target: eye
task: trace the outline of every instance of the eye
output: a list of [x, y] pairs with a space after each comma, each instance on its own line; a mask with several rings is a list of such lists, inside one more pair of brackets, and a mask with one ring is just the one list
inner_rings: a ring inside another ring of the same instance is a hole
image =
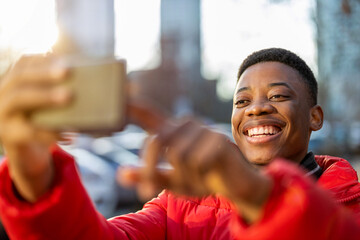
[[237, 100], [235, 103], [236, 106], [239, 107], [243, 107], [247, 105], [249, 102], [250, 104], [250, 100], [244, 99], [239, 99], [241, 100]]
[[269, 99], [269, 100], [274, 101], [284, 101], [290, 98], [289, 96], [278, 94], [274, 94], [276, 95], [272, 95]]

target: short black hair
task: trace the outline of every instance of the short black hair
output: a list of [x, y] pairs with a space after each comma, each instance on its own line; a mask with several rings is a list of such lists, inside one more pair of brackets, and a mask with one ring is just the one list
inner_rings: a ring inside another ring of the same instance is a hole
[[249, 67], [255, 64], [262, 62], [279, 62], [287, 65], [298, 71], [302, 77], [309, 91], [310, 98], [310, 102], [313, 106], [317, 104], [317, 99], [318, 87], [317, 82], [314, 75], [312, 71], [309, 67], [304, 60], [294, 53], [288, 50], [280, 48], [270, 48], [266, 49], [260, 50], [249, 55], [242, 63], [239, 69], [237, 77], [237, 82], [245, 70]]

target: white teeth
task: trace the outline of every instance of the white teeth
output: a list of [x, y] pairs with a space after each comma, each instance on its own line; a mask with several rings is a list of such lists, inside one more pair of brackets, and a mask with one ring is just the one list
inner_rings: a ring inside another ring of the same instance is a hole
[[252, 129], [251, 129], [253, 133], [251, 134], [254, 135], [258, 134], [258, 129], [256, 128]]
[[273, 135], [279, 132], [281, 130], [277, 127], [273, 126], [261, 126], [259, 127], [255, 127], [248, 130], [248, 134], [247, 135], [251, 137], [260, 137], [266, 135]]
[[269, 128], [267, 127], [264, 128], [264, 133], [267, 134], [269, 133]]

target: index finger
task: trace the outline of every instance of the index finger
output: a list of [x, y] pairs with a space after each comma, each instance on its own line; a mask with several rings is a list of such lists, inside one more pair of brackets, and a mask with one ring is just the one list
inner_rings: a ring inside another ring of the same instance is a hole
[[155, 188], [161, 187], [159, 188], [167, 188], [170, 186], [170, 182], [169, 178], [172, 172], [172, 168], [164, 168], [159, 165], [160, 164], [162, 155], [163, 155], [164, 149], [160, 142], [158, 136], [152, 136], [147, 139], [147, 143], [145, 144], [145, 148], [143, 149], [142, 158], [144, 161], [145, 166], [142, 170], [142, 174], [144, 182], [146, 182], [151, 185], [153, 184], [157, 186]]
[[38, 55], [34, 55], [30, 56], [23, 56], [12, 68], [8, 73], [8, 79], [15, 79], [11, 81], [16, 84], [40, 84], [44, 83], [46, 84], [57, 83], [65, 79], [68, 75], [70, 70], [64, 61], [59, 58], [52, 57], [48, 56]]

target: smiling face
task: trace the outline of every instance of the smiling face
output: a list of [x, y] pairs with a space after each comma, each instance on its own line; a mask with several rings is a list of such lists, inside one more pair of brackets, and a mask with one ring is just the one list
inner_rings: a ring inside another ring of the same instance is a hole
[[234, 138], [238, 146], [248, 161], [255, 164], [262, 165], [266, 164], [276, 157], [282, 157], [298, 163], [303, 159], [307, 152], [311, 131], [321, 129], [323, 118], [322, 109], [317, 105], [311, 106], [309, 99], [309, 93], [304, 81], [299, 73], [294, 69], [282, 63], [276, 62], [261, 62], [247, 68], [241, 76], [237, 84], [234, 96], [234, 101], [232, 117], [232, 130]]

